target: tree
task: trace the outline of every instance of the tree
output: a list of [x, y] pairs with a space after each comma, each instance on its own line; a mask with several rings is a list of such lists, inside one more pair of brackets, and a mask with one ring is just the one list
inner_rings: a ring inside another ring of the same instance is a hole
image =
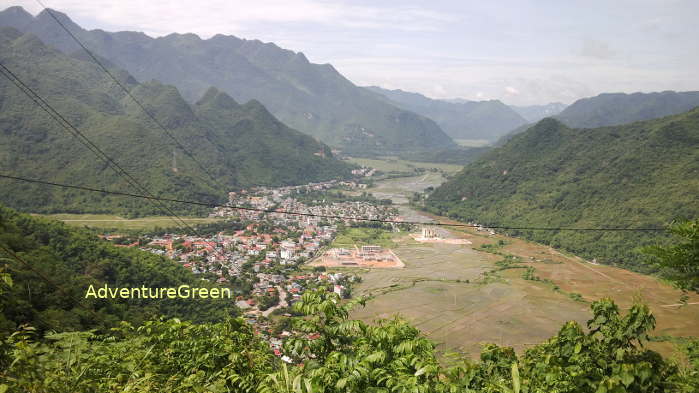
[[670, 233], [679, 239], [675, 244], [667, 246], [661, 246], [659, 245], [647, 247], [643, 249], [651, 258], [654, 263], [661, 267], [664, 275], [682, 289], [699, 292], [699, 218], [692, 221], [675, 222], [669, 228]]

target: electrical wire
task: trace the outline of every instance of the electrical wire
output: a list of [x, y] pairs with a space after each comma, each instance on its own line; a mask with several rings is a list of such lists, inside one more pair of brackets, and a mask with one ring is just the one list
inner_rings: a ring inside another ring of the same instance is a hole
[[437, 222], [433, 223], [416, 221], [390, 220], [348, 216], [312, 213], [293, 211], [264, 209], [258, 208], [195, 201], [169, 198], [161, 198], [152, 196], [135, 194], [60, 183], [21, 177], [3, 174], [0, 174], [0, 178], [4, 178], [13, 180], [92, 192], [96, 192], [126, 197], [145, 199], [153, 199], [162, 201], [215, 208], [216, 207], [236, 210], [251, 211], [263, 213], [269, 213], [344, 220], [399, 224], [423, 225], [453, 227], [459, 227], [482, 228], [506, 230], [530, 230], [553, 231], [635, 231], [642, 232], [665, 231], [665, 228], [630, 228], [618, 227], [596, 228], [550, 227], [511, 226], [493, 225], [481, 225], [457, 223], [451, 223]]
[[[139, 191], [150, 196], [155, 196], [143, 186], [131, 175], [96, 145], [37, 93], [27, 85], [14, 73], [2, 63], [0, 61], [0, 73], [9, 80], [38, 106], [63, 127], [67, 131], [89, 150], [105, 163], [120, 176], [124, 177], [129, 184]], [[184, 226], [196, 234], [196, 230], [190, 226], [168, 207], [156, 198], [153, 198], [154, 203], [158, 205], [175, 224], [179, 227]]]
[[219, 183], [217, 179], [205, 168], [183, 144], [159, 121], [155, 117], [151, 112], [147, 110], [144, 104], [140, 102], [112, 72], [88, 49], [84, 43], [77, 38], [55, 15], [51, 9], [46, 7], [40, 0], [35, 0], [67, 34], [87, 53], [94, 63], [111, 78], [118, 87], [122, 89], [159, 128], [171, 139], [172, 139], [178, 148], [185, 152], [214, 183], [220, 188], [225, 190], [225, 187]]

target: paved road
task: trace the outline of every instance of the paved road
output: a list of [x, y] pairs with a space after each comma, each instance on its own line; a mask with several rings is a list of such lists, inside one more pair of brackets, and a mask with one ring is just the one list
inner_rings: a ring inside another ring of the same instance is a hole
[[275, 306], [271, 307], [268, 309], [262, 312], [262, 316], [267, 317], [276, 309], [288, 307], [288, 304], [286, 300], [286, 296], [287, 294], [281, 286], [276, 286], [277, 292], [278, 290], [280, 302]]

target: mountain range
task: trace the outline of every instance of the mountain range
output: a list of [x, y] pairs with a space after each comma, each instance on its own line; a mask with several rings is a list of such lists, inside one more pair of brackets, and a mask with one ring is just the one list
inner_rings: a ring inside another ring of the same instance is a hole
[[[618, 125], [657, 118], [682, 113], [699, 106], [699, 92], [685, 92], [665, 91], [663, 92], [641, 93], [626, 94], [622, 93], [606, 93], [593, 97], [580, 99], [564, 109], [557, 114], [544, 117], [552, 117], [557, 119], [570, 127], [577, 128], [589, 128]], [[523, 132], [534, 124], [529, 123], [518, 127], [505, 134], [493, 145], [500, 146], [515, 135]], [[513, 107], [516, 111], [519, 107]]]
[[[258, 100], [284, 123], [334, 146], [356, 153], [411, 151], [450, 147], [455, 144], [432, 120], [390, 104], [352, 83], [344, 77], [330, 64], [312, 64], [303, 54], [280, 48], [274, 44], [217, 34], [208, 40], [193, 34], [171, 34], [164, 37], [152, 38], [140, 32], [108, 32], [101, 30], [85, 30], [70, 20], [68, 16], [56, 11], [51, 12], [93, 52], [130, 73], [138, 80], [155, 80], [176, 86], [187, 101], [194, 102], [205, 93], [210, 86], [214, 86], [239, 101]], [[51, 17], [45, 9], [35, 17], [20, 7], [10, 7], [0, 13], [0, 26], [10, 26], [36, 35], [47, 44], [69, 54], [79, 51], [79, 47]]]
[[665, 91], [661, 92], [624, 94], [626, 93], [606, 93], [587, 98], [579, 99], [555, 117], [568, 126], [576, 128], [590, 128], [617, 125], [682, 113], [699, 106], [699, 92], [686, 92]]
[[[115, 68], [110, 70], [144, 106], [217, 180], [212, 180], [103, 72], [92, 63], [65, 54], [47, 46], [32, 34], [24, 34], [14, 28], [1, 28], [0, 33], [0, 61], [55, 108], [91, 140], [156, 195], [202, 201], [224, 201], [228, 190], [257, 185], [289, 185], [349, 176], [352, 167], [334, 158], [330, 148], [311, 137], [288, 127], [271, 115], [262, 104], [254, 100], [241, 105], [224, 92], [211, 87], [193, 104], [188, 103], [174, 87], [155, 81], [139, 83], [125, 71]], [[0, 82], [0, 170], [5, 174], [113, 190], [141, 193], [131, 187], [107, 165], [95, 156], [38, 107], [5, 77]], [[106, 212], [122, 214], [163, 214], [158, 208], [142, 201], [3, 180], [0, 201], [11, 207], [39, 212]], [[175, 211], [192, 211], [181, 205], [173, 205]]]
[[528, 122], [525, 119], [508, 106], [497, 100], [483, 101], [473, 101], [459, 100], [458, 102], [452, 101], [431, 99], [421, 94], [399, 90], [389, 90], [374, 86], [365, 88], [375, 93], [392, 104], [433, 119], [449, 136], [455, 139], [485, 140], [494, 141], [509, 131]]
[[510, 105], [512, 109], [523, 117], [529, 123], [536, 122], [544, 118], [549, 117], [556, 116], [568, 106], [557, 102], [541, 105], [520, 106]]
[[[426, 201], [428, 209], [436, 213], [489, 225], [524, 227], [559, 227], [596, 228], [613, 227], [636, 228], [661, 228], [675, 219], [692, 219], [699, 216], [699, 107], [688, 112], [656, 119], [622, 125], [588, 129], [574, 129], [553, 118], [544, 119], [468, 165], [459, 173], [435, 190]], [[662, 241], [662, 232], [514, 231], [508, 232], [568, 250], [578, 255], [639, 270], [648, 269], [633, 248]]]

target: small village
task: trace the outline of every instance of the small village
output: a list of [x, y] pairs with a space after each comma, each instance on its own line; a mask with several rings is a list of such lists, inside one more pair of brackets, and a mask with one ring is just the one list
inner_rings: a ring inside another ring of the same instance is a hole
[[[362, 188], [361, 183], [332, 181], [296, 186], [273, 188], [261, 187], [229, 193], [229, 207], [215, 208], [210, 217], [227, 218], [225, 228], [201, 237], [176, 233], [168, 233], [153, 237], [145, 244], [134, 243], [129, 245], [169, 258], [206, 279], [233, 286], [236, 295], [234, 301], [244, 317], [270, 344], [272, 350], [280, 357], [282, 339], [293, 334], [289, 325], [278, 326], [288, 320], [290, 308], [308, 289], [325, 288], [344, 298], [351, 297], [351, 286], [359, 277], [351, 274], [326, 272], [325, 267], [313, 265], [306, 269], [300, 269], [306, 262], [322, 257], [342, 227], [358, 223], [352, 217], [386, 220], [396, 219], [397, 210], [389, 205], [376, 204], [369, 201], [324, 201], [321, 192], [333, 189], [353, 190]], [[321, 196], [319, 200], [298, 199], [312, 191]], [[368, 172], [363, 169], [355, 175], [365, 176]], [[293, 212], [301, 214], [287, 214], [283, 212]]]

